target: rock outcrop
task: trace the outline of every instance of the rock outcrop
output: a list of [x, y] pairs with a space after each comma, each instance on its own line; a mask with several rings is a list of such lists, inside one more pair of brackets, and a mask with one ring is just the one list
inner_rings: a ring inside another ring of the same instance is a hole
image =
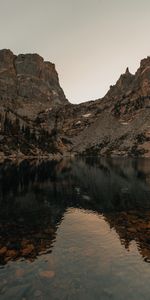
[[39, 112], [46, 108], [55, 106], [56, 105], [63, 105], [68, 102], [65, 97], [64, 93], [59, 84], [58, 74], [57, 73], [54, 64], [49, 62], [45, 62], [42, 57], [37, 54], [21, 54], [17, 56], [15, 55], [9, 50], [4, 49], [0, 51], [0, 100], [2, 105], [8, 106], [12, 108], [19, 113], [26, 116], [33, 117]]

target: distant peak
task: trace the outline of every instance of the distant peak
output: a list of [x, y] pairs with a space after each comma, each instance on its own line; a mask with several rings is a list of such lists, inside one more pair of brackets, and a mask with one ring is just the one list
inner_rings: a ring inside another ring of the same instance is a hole
[[140, 63], [140, 68], [142, 68], [148, 65], [150, 65], [150, 56], [147, 56], [147, 58], [142, 59]]
[[127, 74], [130, 74], [129, 68], [127, 66], [125, 73], [125, 74], [129, 75]]
[[50, 62], [45, 62], [43, 58], [39, 55], [35, 53], [31, 53], [15, 55], [8, 49], [2, 49], [0, 52], [0, 99], [4, 100], [9, 98], [11, 102], [12, 99], [22, 99], [24, 100], [29, 99], [31, 103], [35, 102], [36, 104], [39, 103], [38, 110], [41, 110], [40, 106], [42, 105], [47, 108], [52, 105], [66, 104], [68, 102], [61, 87], [60, 87], [58, 75], [54, 64]]

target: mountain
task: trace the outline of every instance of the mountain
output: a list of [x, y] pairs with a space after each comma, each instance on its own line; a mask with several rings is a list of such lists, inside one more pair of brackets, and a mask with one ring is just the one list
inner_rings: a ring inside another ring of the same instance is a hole
[[59, 84], [58, 74], [57, 73], [54, 64], [49, 62], [45, 62], [42, 57], [36, 54], [21, 54], [17, 56], [13, 54], [10, 50], [5, 49], [0, 51], [0, 100], [2, 105], [8, 106], [16, 111], [21, 115], [26, 115], [32, 118], [39, 112], [47, 108], [52, 106], [64, 104], [68, 102], [65, 97], [64, 93]]
[[17, 56], [7, 49], [0, 50], [0, 156], [20, 156], [24, 155], [28, 156], [47, 155], [50, 153], [58, 153], [57, 146], [57, 141], [46, 131], [39, 125], [35, 123], [38, 113], [42, 111], [50, 111], [52, 108], [57, 107], [65, 106], [68, 102], [61, 87], [60, 86], [57, 72], [53, 63], [45, 62], [42, 57], [37, 54], [21, 54]]
[[150, 119], [149, 115], [150, 109], [150, 56], [142, 60], [139, 68], [134, 75], [130, 73], [128, 68], [120, 77], [114, 86], [111, 86], [108, 92], [103, 98], [75, 105], [71, 104], [66, 98], [60, 86], [57, 73], [53, 64], [46, 62], [37, 54], [29, 54], [16, 56], [9, 50], [0, 50], [0, 85], [1, 117], [0, 155], [4, 154], [8, 156], [13, 155], [40, 156], [52, 154], [61, 155], [89, 155], [112, 156], [150, 157]]

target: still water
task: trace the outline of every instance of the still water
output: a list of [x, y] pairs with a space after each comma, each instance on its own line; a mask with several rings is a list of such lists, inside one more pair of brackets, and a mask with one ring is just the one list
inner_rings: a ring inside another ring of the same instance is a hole
[[0, 300], [25, 300], [29, 299], [76, 300], [80, 299], [85, 300], [109, 299], [120, 300], [133, 299], [137, 300], [150, 299], [150, 160], [112, 159], [86, 159], [63, 160], [59, 162], [53, 161], [28, 161], [16, 162], [6, 161], [0, 164]]

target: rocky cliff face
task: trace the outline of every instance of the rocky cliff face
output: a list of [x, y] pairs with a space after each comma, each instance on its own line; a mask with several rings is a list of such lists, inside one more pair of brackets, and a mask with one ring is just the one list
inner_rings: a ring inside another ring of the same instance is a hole
[[58, 153], [58, 145], [61, 141], [56, 140], [55, 134], [51, 134], [51, 130], [46, 130], [35, 121], [39, 112], [44, 111], [49, 111], [55, 108], [65, 106], [68, 102], [61, 87], [60, 86], [57, 72], [53, 63], [45, 62], [42, 57], [36, 54], [21, 54], [17, 56], [13, 54], [10, 50], [5, 49], [0, 51], [0, 156], [35, 156], [47, 155], [51, 154], [53, 155]]
[[48, 155], [52, 153], [63, 155], [73, 154], [86, 155], [115, 156], [139, 156], [150, 157], [150, 119], [149, 115], [150, 109], [150, 56], [142, 60], [139, 68], [134, 75], [130, 73], [128, 67], [125, 73], [121, 75], [119, 79], [113, 87], [112, 85], [104, 98], [75, 105], [68, 102], [59, 84], [58, 76], [55, 67], [52, 63], [46, 62], [37, 54], [29, 54], [16, 56], [9, 50], [2, 50], [0, 53], [0, 124], [1, 128], [0, 139], [0, 152], [6, 155], [11, 155], [20, 153], [24, 155]]
[[45, 62], [42, 57], [36, 54], [21, 54], [17, 56], [15, 55], [9, 50], [4, 49], [0, 51], [0, 97], [1, 105], [8, 106], [12, 108], [20, 114], [25, 116], [34, 117], [36, 114], [44, 109], [58, 105], [63, 105], [68, 102], [65, 97], [64, 93], [59, 84], [58, 75], [55, 68], [55, 65], [49, 62]]

